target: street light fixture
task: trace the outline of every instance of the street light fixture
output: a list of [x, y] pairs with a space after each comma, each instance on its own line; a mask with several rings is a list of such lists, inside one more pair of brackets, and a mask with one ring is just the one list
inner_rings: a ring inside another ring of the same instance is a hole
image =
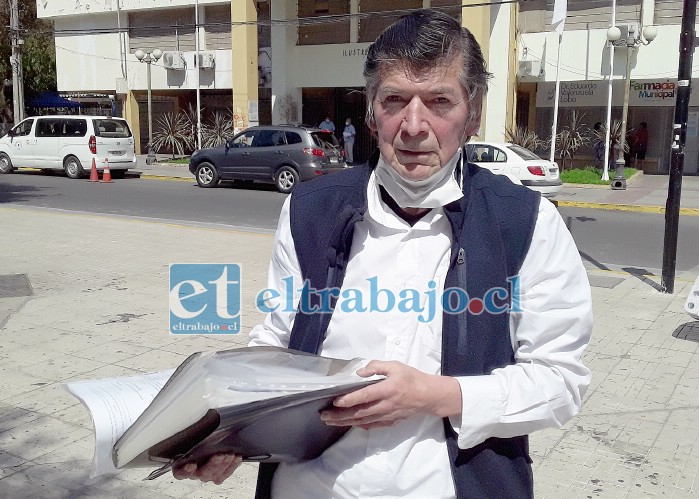
[[148, 123], [148, 152], [146, 160], [146, 164], [150, 165], [156, 160], [152, 147], [152, 106], [151, 83], [151, 64], [159, 59], [162, 55], [162, 51], [156, 48], [151, 52], [146, 53], [146, 52], [140, 49], [136, 50], [134, 54], [139, 61], [147, 64], [147, 101]]
[[622, 116], [622, 121], [619, 140], [619, 148], [616, 163], [616, 172], [610, 188], [621, 190], [626, 189], [626, 182], [624, 172], [625, 163], [624, 152], [625, 147], [630, 86], [631, 56], [633, 51], [637, 49], [640, 45], [649, 45], [657, 36], [658, 32], [656, 26], [647, 26], [643, 28], [642, 33], [636, 33], [637, 26], [633, 25], [628, 25], [625, 30], [627, 35], [622, 38], [622, 31], [619, 27], [615, 26], [610, 27], [607, 31], [607, 40], [615, 46], [627, 48], [626, 61], [626, 67], [624, 83], [624, 98]]

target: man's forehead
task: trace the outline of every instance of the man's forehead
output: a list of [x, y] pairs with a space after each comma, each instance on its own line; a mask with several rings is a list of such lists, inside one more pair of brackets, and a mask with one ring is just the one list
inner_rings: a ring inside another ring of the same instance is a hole
[[403, 92], [406, 90], [413, 90], [426, 91], [430, 93], [446, 93], [450, 94], [462, 92], [464, 90], [460, 82], [460, 68], [457, 66], [441, 64], [428, 68], [413, 68], [399, 67], [386, 71], [382, 75], [378, 90], [386, 93]]

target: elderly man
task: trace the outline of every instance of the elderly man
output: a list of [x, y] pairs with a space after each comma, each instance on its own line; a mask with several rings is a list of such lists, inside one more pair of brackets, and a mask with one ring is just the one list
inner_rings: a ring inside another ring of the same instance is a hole
[[[562, 425], [578, 412], [591, 373], [580, 361], [592, 327], [590, 288], [574, 242], [554, 207], [535, 192], [463, 161], [463, 146], [477, 130], [488, 76], [478, 43], [452, 16], [424, 9], [403, 17], [386, 30], [369, 49], [365, 66], [368, 126], [377, 138], [379, 150], [366, 165], [300, 185], [282, 208], [268, 283], [283, 295], [285, 277], [318, 289], [353, 289], [352, 299], [340, 292], [332, 314], [313, 312], [320, 298], [312, 295], [294, 312], [278, 308], [251, 332], [251, 345], [278, 345], [332, 357], [373, 359], [359, 375], [383, 374], [387, 379], [334, 400], [334, 407], [320, 414], [326, 424], [352, 427], [347, 434], [316, 459], [296, 464], [261, 465], [257, 497], [532, 497], [534, 488], [526, 435], [538, 429]], [[242, 462], [239, 456], [220, 455], [198, 468], [193, 463], [175, 471], [175, 475], [220, 483]], [[427, 315], [431, 293], [441, 297], [442, 314]], [[391, 307], [388, 290], [405, 300]]]

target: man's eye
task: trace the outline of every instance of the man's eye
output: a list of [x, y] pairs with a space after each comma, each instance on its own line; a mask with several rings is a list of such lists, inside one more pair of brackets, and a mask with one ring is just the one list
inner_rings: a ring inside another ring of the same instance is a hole
[[433, 98], [433, 102], [438, 105], [446, 105], [451, 103], [449, 99], [445, 97], [438, 97], [434, 99]]
[[389, 103], [398, 103], [403, 102], [403, 98], [399, 96], [395, 95], [388, 95], [384, 100], [384, 102]]

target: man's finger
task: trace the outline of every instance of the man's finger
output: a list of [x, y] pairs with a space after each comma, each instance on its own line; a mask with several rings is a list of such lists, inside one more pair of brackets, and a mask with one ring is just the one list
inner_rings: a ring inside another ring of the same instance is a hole
[[242, 462], [242, 456], [231, 455], [227, 466], [223, 469], [219, 475], [214, 478], [214, 483], [218, 485], [222, 483], [233, 474], [235, 470], [239, 467]]
[[180, 466], [173, 468], [173, 476], [179, 480], [191, 478], [196, 471], [197, 467], [196, 463], [188, 463], [183, 466]]

